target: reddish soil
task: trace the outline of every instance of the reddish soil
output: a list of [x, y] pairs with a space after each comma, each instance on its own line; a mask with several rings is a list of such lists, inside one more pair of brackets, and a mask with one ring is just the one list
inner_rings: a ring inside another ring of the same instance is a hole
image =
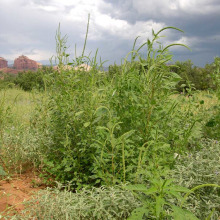
[[1, 72], [6, 73], [13, 74], [17, 74], [22, 71], [20, 70], [18, 70], [10, 68], [3, 68], [1, 69], [0, 70]]
[[24, 174], [14, 176], [4, 180], [0, 180], [0, 215], [4, 215], [8, 210], [12, 213], [19, 212], [24, 208], [23, 202], [28, 200], [34, 192], [35, 192], [41, 189], [45, 188], [45, 186], [40, 186], [41, 184], [41, 180], [32, 172]]

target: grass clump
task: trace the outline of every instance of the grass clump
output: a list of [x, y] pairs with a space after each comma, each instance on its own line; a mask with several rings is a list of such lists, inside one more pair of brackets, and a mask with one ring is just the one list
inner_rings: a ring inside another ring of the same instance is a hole
[[32, 129], [30, 125], [30, 120], [34, 110], [36, 107], [36, 100], [41, 96], [36, 93], [27, 93], [22, 90], [13, 88], [14, 89], [1, 90], [0, 93], [1, 106], [0, 117], [0, 124], [1, 144], [0, 148], [1, 152], [1, 161], [7, 169], [9, 171], [12, 173], [22, 173], [26, 170], [30, 169], [37, 164], [42, 160], [39, 149], [40, 140], [42, 139], [40, 133], [35, 133], [38, 131]]

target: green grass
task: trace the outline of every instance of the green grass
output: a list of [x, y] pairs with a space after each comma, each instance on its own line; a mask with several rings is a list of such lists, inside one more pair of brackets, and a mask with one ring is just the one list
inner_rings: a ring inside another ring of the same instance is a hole
[[34, 135], [30, 127], [30, 121], [33, 116], [38, 100], [43, 95], [38, 93], [32, 92], [26, 92], [20, 89], [13, 88], [13, 89], [0, 90], [1, 110], [1, 124], [0, 128], [1, 134], [1, 144], [0, 151], [2, 159], [0, 163], [6, 169], [8, 174], [12, 173], [17, 172], [21, 173], [33, 166], [36, 161], [38, 156], [37, 143], [38, 137], [34, 137]]
[[17, 123], [28, 124], [30, 123], [30, 119], [31, 115], [36, 107], [36, 101], [40, 96], [41, 95], [37, 93], [33, 91], [34, 92], [24, 92], [26, 91], [20, 89], [12, 88], [13, 89], [0, 90], [0, 99], [5, 99], [5, 108], [10, 108], [11, 113], [13, 118], [13, 120], [17, 121]]
[[[196, 114], [200, 113], [198, 112], [203, 112], [208, 111], [214, 107], [219, 105], [219, 101], [217, 96], [214, 92], [206, 91], [195, 91], [192, 96], [187, 96], [187, 94], [183, 95], [184, 94], [176, 94], [171, 96], [176, 100], [179, 100], [183, 110], [185, 106], [191, 102], [194, 103], [194, 108], [193, 112]], [[198, 109], [198, 105], [200, 104], [200, 106]]]

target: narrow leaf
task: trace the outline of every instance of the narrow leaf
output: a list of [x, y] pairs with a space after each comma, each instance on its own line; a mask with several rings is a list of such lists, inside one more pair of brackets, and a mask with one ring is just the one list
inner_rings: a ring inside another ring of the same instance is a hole
[[160, 217], [160, 213], [162, 212], [164, 204], [165, 204], [165, 200], [160, 196], [156, 197], [156, 215], [158, 219]]
[[141, 219], [139, 220], [143, 219], [143, 215], [145, 214], [147, 216], [149, 212], [149, 210], [144, 207], [139, 207], [134, 210], [133, 211], [131, 214], [131, 216], [127, 219], [130, 220], [134, 220]]
[[90, 124], [90, 122], [86, 122], [85, 124], [84, 122], [84, 127], [88, 127]]

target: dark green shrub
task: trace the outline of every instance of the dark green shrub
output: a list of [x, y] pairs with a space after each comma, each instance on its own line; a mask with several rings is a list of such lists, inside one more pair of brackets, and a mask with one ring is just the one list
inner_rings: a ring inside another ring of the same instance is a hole
[[44, 67], [41, 69], [36, 70], [38, 71], [30, 71], [19, 72], [18, 75], [15, 80], [14, 83], [21, 88], [26, 91], [30, 91], [33, 89], [44, 90], [45, 86], [44, 79], [45, 75], [47, 75], [53, 72], [53, 68], [51, 67]]
[[15, 82], [16, 76], [15, 74], [9, 74], [1, 73], [0, 71], [0, 89], [2, 89], [11, 88], [15, 86]]
[[194, 90], [204, 90], [213, 89], [215, 88], [213, 80], [211, 76], [211, 75], [214, 70], [213, 64], [207, 64], [204, 68], [200, 67], [194, 66], [191, 60], [186, 60], [188, 61], [182, 62], [179, 61], [175, 62], [174, 66], [170, 66], [171, 70], [172, 71], [176, 73], [182, 78], [180, 82], [177, 85], [177, 89], [180, 93], [188, 88], [188, 83], [190, 82], [191, 86], [192, 84]]

